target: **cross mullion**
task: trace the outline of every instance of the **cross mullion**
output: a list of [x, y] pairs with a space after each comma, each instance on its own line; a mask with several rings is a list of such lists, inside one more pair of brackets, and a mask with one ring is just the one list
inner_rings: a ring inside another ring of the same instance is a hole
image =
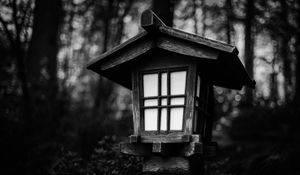
[[164, 108], [172, 108], [185, 107], [185, 105], [167, 105], [163, 106], [142, 106], [142, 109], [146, 109], [159, 108], [159, 109]]
[[[158, 96], [161, 96], [161, 72], [159, 72], [158, 77]], [[158, 111], [158, 123], [157, 121], [158, 125], [158, 131], [160, 131], [161, 119], [161, 110], [163, 109], [159, 108]], [[158, 106], [161, 106], [161, 98], [158, 97]]]
[[184, 94], [182, 95], [165, 95], [155, 96], [147, 97], [143, 97], [141, 98], [145, 100], [150, 99], [165, 98], [171, 98], [169, 97], [175, 98], [182, 97], [186, 97], [186, 95]]

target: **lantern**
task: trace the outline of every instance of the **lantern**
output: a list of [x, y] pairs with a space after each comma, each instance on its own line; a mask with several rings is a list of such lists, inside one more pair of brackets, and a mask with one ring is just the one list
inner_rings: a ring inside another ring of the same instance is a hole
[[[129, 143], [125, 143], [121, 144], [121, 152], [129, 154], [147, 156], [151, 157], [159, 155], [163, 155], [169, 157], [189, 157], [193, 155], [204, 155], [206, 149], [215, 148], [215, 144], [212, 144], [211, 139], [213, 111], [213, 85], [234, 89], [241, 89], [243, 86], [254, 87], [256, 81], [250, 79], [238, 57], [238, 52], [236, 47], [217, 41], [191, 34], [167, 26], [150, 10], [146, 10], [141, 17], [141, 25], [144, 31], [122, 44], [105, 53], [91, 62], [87, 68], [102, 75], [132, 90], [133, 106], [133, 113], [134, 133], [129, 138]], [[143, 169], [147, 169], [146, 165]]]

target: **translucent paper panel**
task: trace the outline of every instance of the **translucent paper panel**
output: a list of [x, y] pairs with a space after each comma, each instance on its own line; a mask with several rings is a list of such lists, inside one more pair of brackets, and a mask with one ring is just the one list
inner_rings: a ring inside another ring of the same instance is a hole
[[184, 105], [184, 100], [186, 100], [182, 97], [183, 98], [171, 98], [170, 104], [173, 105]]
[[197, 81], [197, 89], [196, 96], [199, 97], [200, 97], [200, 90], [201, 80], [199, 75], [198, 74]]
[[144, 121], [145, 131], [155, 131], [157, 130], [158, 114], [158, 109], [145, 109], [144, 112]]
[[182, 130], [183, 120], [183, 107], [181, 108], [171, 108], [170, 111], [170, 130]]
[[167, 109], [166, 108], [162, 108], [161, 111], [161, 119], [160, 130], [165, 131], [167, 130]]
[[158, 94], [158, 74], [147, 74], [143, 75], [143, 83], [144, 97], [155, 96], [159, 95]]
[[167, 95], [167, 73], [162, 73], [161, 76], [161, 95]]
[[186, 80], [186, 71], [180, 71], [178, 72], [172, 72], [170, 73], [170, 77], [171, 95], [174, 95], [185, 94]]
[[145, 100], [144, 102], [144, 106], [157, 106], [158, 104], [158, 100], [156, 99], [148, 99], [150, 100]]
[[162, 98], [161, 101], [161, 105], [163, 106], [167, 105], [167, 99], [166, 98]]

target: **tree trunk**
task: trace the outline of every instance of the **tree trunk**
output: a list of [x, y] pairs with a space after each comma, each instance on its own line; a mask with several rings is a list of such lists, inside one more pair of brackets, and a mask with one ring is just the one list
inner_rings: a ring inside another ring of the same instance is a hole
[[[104, 105], [103, 101], [107, 100], [103, 98], [103, 91], [104, 81], [103, 77], [100, 76], [98, 80], [97, 86], [97, 90], [93, 108], [92, 113], [92, 117], [96, 117], [99, 113], [103, 114], [101, 117], [101, 121], [104, 121], [105, 119], [105, 115], [103, 111], [102, 113], [104, 106], [102, 105]], [[104, 22], [104, 33], [103, 48], [102, 53], [106, 52], [108, 48], [110, 34], [109, 30], [110, 26], [110, 22], [112, 17], [111, 13], [113, 8], [113, 1], [109, 0], [108, 1], [108, 5], [105, 12], [106, 16]], [[99, 112], [100, 111], [102, 112]]]
[[206, 15], [206, 3], [205, 5], [206, 0], [202, 0], [201, 4], [202, 12], [202, 36], [205, 37], [205, 33], [207, 28], [205, 21], [207, 16]]
[[276, 63], [276, 59], [277, 61], [279, 56], [280, 58], [279, 51], [278, 53], [280, 45], [278, 42], [274, 47], [275, 52], [273, 54], [273, 59], [271, 63], [272, 69], [272, 73], [270, 75], [270, 98], [268, 98], [272, 101], [270, 102], [273, 102], [277, 103], [278, 97], [277, 99], [278, 95], [278, 90], [277, 85], [278, 87], [277, 78], [277, 73], [275, 67]]
[[193, 0], [193, 13], [194, 27], [194, 33], [197, 34], [198, 34], [199, 30], [198, 29], [198, 21], [197, 14], [198, 4], [198, 0]]
[[[28, 74], [25, 63], [25, 56], [24, 58], [25, 53], [22, 47], [21, 48], [21, 44], [18, 40], [17, 43], [14, 49], [16, 53], [15, 58], [16, 56], [17, 62], [17, 66], [18, 70], [17, 75], [18, 73], [18, 77], [21, 83], [22, 94], [23, 98], [23, 105], [22, 105], [24, 109], [22, 109], [24, 112], [24, 118], [25, 120], [29, 120], [32, 118], [33, 110], [32, 94], [30, 90], [28, 78]], [[19, 35], [18, 32], [17, 35]]]
[[[250, 78], [253, 78], [253, 61], [254, 57], [253, 42], [254, 42], [252, 30], [253, 26], [254, 10], [254, 0], [247, 0], [246, 5], [246, 10], [245, 29], [245, 66]], [[253, 100], [253, 90], [248, 88], [246, 90], [246, 97], [245, 101], [246, 105], [250, 105], [251, 107]]]
[[[289, 103], [291, 100], [291, 91], [290, 89], [292, 85], [291, 63], [291, 61], [289, 55], [289, 48], [290, 32], [289, 34], [288, 30], [284, 30], [285, 32], [283, 33], [280, 45], [280, 55], [283, 61], [283, 69], [284, 81], [284, 85], [285, 99], [286, 103]], [[285, 1], [280, 1], [282, 8], [281, 15], [282, 21], [284, 25], [283, 27], [285, 28], [289, 25], [288, 22], [288, 11], [287, 2]]]
[[153, 10], [164, 23], [168, 26], [172, 27], [173, 25], [174, 8], [174, 4], [175, 4], [174, 0], [153, 0]]
[[295, 46], [296, 64], [296, 81], [295, 86], [296, 84], [295, 91], [295, 95], [294, 100], [293, 100], [295, 105], [295, 109], [299, 111], [300, 101], [300, 12], [298, 9], [297, 16], [297, 25], [296, 40]]
[[281, 57], [283, 60], [283, 67], [284, 83], [284, 87], [285, 99], [286, 103], [290, 103], [291, 101], [291, 90], [290, 90], [292, 85], [292, 81], [291, 66], [291, 61], [290, 59], [288, 49], [289, 51], [289, 40], [287, 37], [283, 37], [280, 44], [280, 53]]
[[[32, 90], [35, 93], [34, 100], [40, 99], [42, 95], [46, 95], [46, 99], [45, 99], [47, 107], [47, 113], [51, 120], [55, 121], [58, 117], [56, 113], [57, 109], [56, 104], [57, 91], [58, 87], [57, 82], [57, 61], [58, 45], [58, 41], [60, 26], [63, 17], [62, 2], [61, 0], [37, 0], [35, 5], [34, 16], [34, 21], [32, 38], [29, 47], [27, 61], [27, 65], [29, 69], [29, 74]], [[46, 82], [43, 82], [43, 79], [46, 79]]]
[[226, 29], [227, 43], [230, 44], [231, 44], [231, 38], [232, 26], [231, 22], [232, 14], [232, 4], [231, 0], [226, 0], [226, 8], [225, 6], [227, 16], [226, 25]]

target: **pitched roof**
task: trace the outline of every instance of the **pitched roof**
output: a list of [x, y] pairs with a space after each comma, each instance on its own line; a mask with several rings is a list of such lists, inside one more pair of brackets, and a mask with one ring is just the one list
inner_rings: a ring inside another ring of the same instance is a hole
[[[117, 69], [125, 63], [129, 65], [133, 60], [155, 48], [157, 48], [184, 55], [190, 56], [194, 58], [214, 60], [217, 68], [215, 72], [211, 72], [211, 70], [206, 70], [215, 78], [211, 81], [216, 85], [236, 89], [241, 89], [243, 85], [254, 88], [255, 84], [255, 81], [251, 80], [238, 57], [238, 51], [236, 47], [219, 41], [209, 39], [166, 26], [151, 10], [146, 10], [141, 17], [141, 26], [146, 30], [120, 45], [108, 51], [94, 59], [89, 63], [87, 68], [105, 76], [122, 85], [130, 89], [131, 88], [130, 71], [123, 68]], [[118, 78], [118, 76], [114, 75], [114, 71], [118, 71], [119, 73], [124, 74], [124, 78]], [[227, 68], [223, 66], [227, 64]], [[125, 74], [130, 74], [126, 76]]]

